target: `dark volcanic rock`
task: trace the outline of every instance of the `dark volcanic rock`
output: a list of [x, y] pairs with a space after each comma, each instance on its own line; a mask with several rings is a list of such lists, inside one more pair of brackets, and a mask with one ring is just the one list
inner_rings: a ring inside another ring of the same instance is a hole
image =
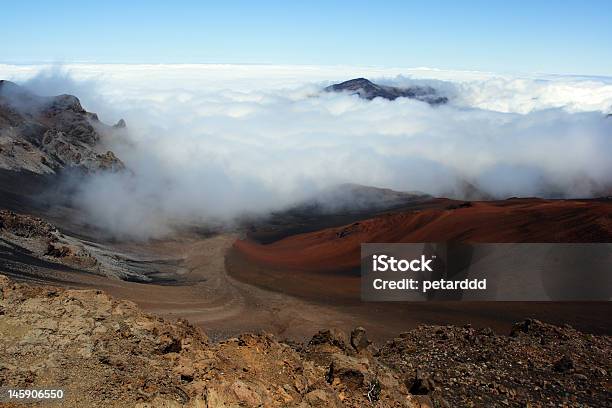
[[430, 393], [435, 390], [435, 383], [431, 376], [417, 368], [415, 376], [410, 385], [409, 392], [415, 395], [425, 395]]
[[411, 86], [413, 87], [403, 88], [379, 85], [372, 82], [364, 78], [357, 78], [326, 87], [325, 90], [329, 92], [349, 92], [352, 94], [356, 94], [365, 99], [371, 100], [377, 97], [381, 97], [390, 100], [394, 100], [398, 98], [403, 97], [414, 99], [433, 105], [438, 105], [448, 103], [448, 98], [443, 96], [438, 95], [436, 90], [431, 87]]
[[555, 371], [563, 373], [572, 370], [574, 367], [573, 361], [568, 355], [564, 355], [563, 357], [556, 362], [555, 361], [554, 367], [553, 367]]
[[610, 371], [612, 367], [612, 341], [610, 336], [597, 336], [580, 332], [568, 326], [559, 327], [533, 319], [528, 319], [516, 324], [510, 336], [495, 334], [489, 329], [448, 326], [422, 326], [404, 333], [382, 347], [376, 356], [385, 366], [402, 372], [406, 379], [405, 383], [411, 394], [426, 394], [435, 402], [440, 396], [452, 407], [534, 406], [611, 407], [612, 397], [609, 391]]
[[39, 96], [12, 82], [0, 80], [0, 168], [16, 171], [25, 170], [38, 174], [55, 173], [64, 168], [78, 168], [85, 171], [110, 170], [123, 170], [123, 163], [111, 152], [103, 149], [101, 141], [101, 132], [112, 132], [114, 128], [100, 123], [96, 114], [85, 111], [77, 97], [70, 95], [62, 95], [51, 97]]

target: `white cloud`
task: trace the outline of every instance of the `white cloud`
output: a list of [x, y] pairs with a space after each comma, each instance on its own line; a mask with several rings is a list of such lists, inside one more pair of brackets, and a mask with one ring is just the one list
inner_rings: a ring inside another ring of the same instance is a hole
[[[460, 180], [466, 180], [499, 197], [545, 195], [588, 196], [612, 185], [612, 121], [603, 115], [612, 105], [612, 79], [547, 76], [509, 77], [489, 73], [366, 68], [228, 65], [73, 65], [48, 77], [34, 77], [41, 67], [0, 65], [0, 76], [25, 81], [46, 93], [70, 92], [79, 96], [87, 109], [98, 112], [101, 119], [113, 123], [121, 117], [127, 119], [129, 144], [115, 140], [111, 147], [134, 171], [134, 176], [103, 176], [84, 184], [79, 200], [103, 225], [112, 227], [117, 233], [140, 236], [157, 235], [167, 231], [168, 222], [195, 220], [229, 220], [246, 212], [261, 213], [291, 204], [318, 190], [338, 183], [349, 182], [405, 190], [419, 190], [436, 195], [453, 193]], [[433, 108], [421, 102], [407, 99], [366, 101], [350, 95], [319, 93], [323, 85], [360, 76], [395, 85], [430, 84], [451, 97], [451, 104]]]

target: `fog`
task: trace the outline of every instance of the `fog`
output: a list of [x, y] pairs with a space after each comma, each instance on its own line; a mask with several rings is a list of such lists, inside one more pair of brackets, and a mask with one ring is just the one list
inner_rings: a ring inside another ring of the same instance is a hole
[[[130, 172], [94, 175], [81, 183], [73, 202], [87, 212], [93, 222], [120, 237], [142, 238], [157, 237], [169, 232], [174, 225], [193, 222], [230, 223], [245, 215], [261, 215], [291, 206], [342, 183], [350, 183], [461, 198], [466, 184], [472, 185], [484, 196], [503, 198], [513, 196], [590, 197], [612, 191], [612, 118], [605, 117], [612, 105], [612, 79], [599, 77], [500, 75], [488, 73], [442, 71], [422, 68], [413, 70], [337, 67], [235, 66], [224, 65], [160, 66], [85, 65], [56, 68], [0, 65], [0, 76], [20, 82], [41, 95], [68, 93], [78, 96], [86, 109], [98, 113], [101, 120], [111, 124], [124, 117], [128, 128], [106, 137], [105, 144], [127, 164]], [[425, 103], [408, 99], [367, 101], [351, 95], [321, 92], [327, 84], [363, 76], [382, 84], [399, 86], [430, 85], [451, 100], [447, 105], [432, 107]]]

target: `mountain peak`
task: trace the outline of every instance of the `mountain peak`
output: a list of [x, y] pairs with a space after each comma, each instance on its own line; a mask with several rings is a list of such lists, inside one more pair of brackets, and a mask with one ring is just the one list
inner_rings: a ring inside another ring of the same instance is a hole
[[403, 97], [411, 99], [415, 99], [433, 105], [438, 105], [448, 103], [448, 98], [443, 96], [438, 95], [437, 89], [427, 86], [413, 86], [405, 88], [379, 85], [365, 78], [356, 78], [326, 87], [324, 91], [331, 92], [349, 92], [352, 94], [357, 94], [359, 97], [370, 100], [379, 97], [392, 101], [398, 98]]

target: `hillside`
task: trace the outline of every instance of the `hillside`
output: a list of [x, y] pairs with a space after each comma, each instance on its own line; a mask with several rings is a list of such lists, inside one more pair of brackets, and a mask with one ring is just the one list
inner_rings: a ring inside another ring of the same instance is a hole
[[249, 240], [236, 241], [235, 249], [254, 262], [274, 267], [294, 269], [305, 271], [344, 271], [358, 269], [360, 262], [360, 244], [366, 242], [432, 242], [457, 241], [478, 243], [497, 242], [612, 242], [612, 200], [569, 200], [511, 199], [502, 201], [464, 202], [437, 200], [428, 208], [422, 204], [423, 209], [391, 212], [337, 227], [327, 228], [318, 231], [293, 235], [265, 245]]

